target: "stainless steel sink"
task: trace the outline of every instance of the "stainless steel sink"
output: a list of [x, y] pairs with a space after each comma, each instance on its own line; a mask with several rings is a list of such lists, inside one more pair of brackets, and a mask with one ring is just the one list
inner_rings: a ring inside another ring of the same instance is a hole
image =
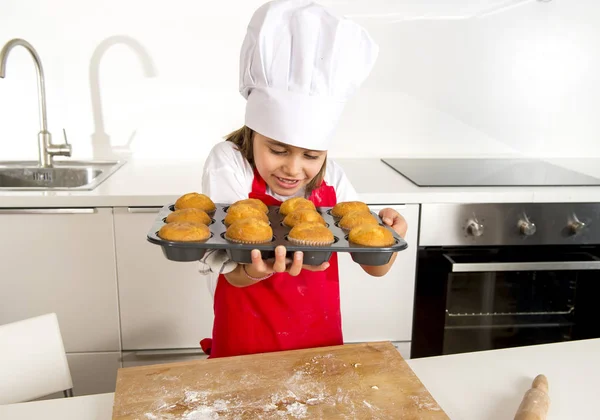
[[49, 168], [41, 168], [37, 161], [14, 161], [0, 162], [0, 190], [93, 190], [104, 181], [118, 170], [126, 162], [116, 161], [70, 161], [54, 161], [54, 166]]

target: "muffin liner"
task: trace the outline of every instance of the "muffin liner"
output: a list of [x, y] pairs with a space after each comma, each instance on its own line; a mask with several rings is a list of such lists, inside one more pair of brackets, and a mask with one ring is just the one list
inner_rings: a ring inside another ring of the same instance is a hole
[[[205, 242], [210, 239], [210, 236], [204, 239], [185, 240], [179, 240], [180, 242], [187, 243], [200, 243]], [[162, 238], [163, 240], [175, 242], [176, 240]]]
[[329, 260], [333, 252], [349, 252], [353, 260], [360, 264], [375, 266], [387, 264], [393, 253], [406, 249], [408, 245], [399, 235], [388, 226], [384, 225], [378, 215], [372, 212], [376, 220], [380, 221], [380, 225], [390, 230], [395, 239], [395, 243], [388, 247], [374, 247], [358, 245], [348, 242], [348, 232], [337, 226], [337, 221], [330, 213], [332, 207], [317, 207], [317, 212], [321, 214], [328, 228], [334, 235], [334, 243], [324, 243], [317, 241], [308, 241], [289, 238], [288, 234], [292, 228], [287, 226], [282, 223], [285, 216], [279, 213], [279, 207], [270, 205], [268, 215], [269, 223], [273, 231], [273, 238], [267, 242], [250, 242], [226, 238], [226, 227], [223, 222], [227, 208], [232, 203], [215, 203], [217, 207], [216, 211], [211, 216], [213, 223], [208, 226], [212, 234], [211, 238], [202, 242], [167, 241], [160, 238], [157, 233], [164, 224], [164, 218], [173, 211], [173, 204], [166, 204], [159, 212], [148, 232], [147, 237], [148, 241], [160, 246], [166, 258], [173, 261], [195, 261], [201, 259], [208, 249], [220, 249], [225, 250], [232, 261], [240, 263], [251, 263], [251, 250], [258, 249], [261, 253], [263, 259], [270, 259], [275, 257], [274, 249], [281, 244], [286, 247], [287, 253], [286, 258], [292, 258], [295, 251], [303, 251], [303, 264], [312, 265], [319, 265]]
[[350, 243], [357, 246], [362, 246], [372, 248], [379, 248], [392, 246], [393, 244], [381, 246], [369, 245], [364, 245], [354, 242], [349, 241], [349, 243]]
[[273, 238], [272, 237], [268, 240], [264, 241], [246, 241], [234, 239], [230, 238], [225, 235], [223, 237], [228, 241], [239, 244], [264, 244], [272, 242]]
[[335, 236], [333, 241], [328, 242], [310, 241], [301, 240], [293, 238], [292, 238], [288, 236], [287, 240], [291, 243], [302, 246], [311, 246], [318, 247], [327, 246], [332, 244], [335, 243]]

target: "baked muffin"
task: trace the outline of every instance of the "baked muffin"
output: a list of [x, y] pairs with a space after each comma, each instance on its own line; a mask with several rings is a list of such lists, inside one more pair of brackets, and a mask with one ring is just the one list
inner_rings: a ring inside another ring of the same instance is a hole
[[373, 247], [386, 247], [391, 246], [395, 243], [395, 239], [392, 233], [386, 228], [382, 226], [366, 224], [357, 226], [350, 230], [348, 238], [349, 242], [359, 245]]
[[257, 208], [267, 214], [269, 210], [266, 204], [264, 204], [261, 200], [253, 198], [249, 198], [247, 199], [239, 200], [232, 204], [232, 206], [234, 206], [240, 204], [245, 204], [250, 205]]
[[166, 223], [179, 222], [193, 222], [208, 225], [211, 223], [212, 219], [207, 213], [200, 209], [196, 208], [186, 208], [184, 209], [176, 210], [168, 215], [165, 219]]
[[283, 220], [283, 224], [289, 227], [293, 227], [299, 223], [308, 222], [314, 222], [319, 223], [325, 226], [326, 223], [322, 216], [316, 211], [311, 209], [298, 209], [288, 214]]
[[271, 226], [267, 222], [253, 218], [242, 219], [237, 220], [228, 227], [225, 234], [225, 239], [233, 242], [250, 244], [265, 243], [270, 242], [273, 236], [273, 232]]
[[335, 239], [332, 232], [327, 227], [322, 224], [313, 222], [304, 222], [293, 227], [288, 234], [288, 240], [296, 245], [317, 246], [325, 246], [334, 243]]
[[340, 228], [346, 230], [350, 230], [354, 227], [362, 224], [377, 225], [379, 224], [378, 220], [369, 212], [359, 210], [348, 213], [342, 217], [338, 224]]
[[224, 219], [225, 226], [228, 226], [235, 222], [235, 221], [248, 218], [252, 218], [266, 222], [270, 221], [269, 220], [267, 214], [257, 208], [247, 204], [238, 204], [229, 207], [226, 215]]
[[177, 199], [174, 206], [176, 210], [187, 208], [198, 208], [208, 213], [213, 213], [216, 209], [214, 202], [207, 196], [203, 194], [192, 192], [184, 195]]
[[210, 230], [207, 225], [199, 223], [187, 222], [172, 222], [162, 226], [157, 235], [162, 239], [170, 241], [195, 242], [200, 241], [204, 241], [210, 238]]
[[309, 200], [302, 197], [296, 197], [287, 200], [282, 203], [279, 210], [280, 214], [285, 216], [291, 213], [295, 210], [302, 209], [306, 209], [317, 210], [314, 204]]
[[332, 208], [331, 213], [333, 217], [341, 218], [347, 214], [354, 211], [364, 211], [369, 212], [370, 210], [368, 206], [364, 202], [356, 201], [349, 201], [347, 202], [342, 202], [338, 203]]

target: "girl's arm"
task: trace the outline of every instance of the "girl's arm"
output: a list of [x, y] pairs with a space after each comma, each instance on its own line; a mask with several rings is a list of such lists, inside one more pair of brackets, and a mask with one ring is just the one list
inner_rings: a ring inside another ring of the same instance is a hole
[[253, 273], [252, 269], [243, 264], [238, 264], [237, 268], [230, 272], [224, 275], [225, 277], [230, 284], [237, 287], [244, 287], [252, 285], [260, 281], [261, 280], [253, 280], [244, 273], [244, 268], [246, 268], [247, 272], [254, 277]]
[[[408, 228], [406, 221], [398, 212], [390, 208], [385, 208], [380, 211], [379, 216], [386, 225], [390, 226], [393, 230], [397, 232], [400, 237], [404, 238]], [[374, 277], [380, 277], [385, 275], [391, 268], [396, 258], [397, 253], [393, 253], [388, 263], [381, 266], [373, 266], [361, 265], [364, 271]]]
[[397, 253], [393, 253], [391, 257], [389, 262], [385, 265], [379, 266], [373, 266], [361, 265], [362, 269], [371, 276], [378, 277], [384, 276], [391, 268], [396, 258]]

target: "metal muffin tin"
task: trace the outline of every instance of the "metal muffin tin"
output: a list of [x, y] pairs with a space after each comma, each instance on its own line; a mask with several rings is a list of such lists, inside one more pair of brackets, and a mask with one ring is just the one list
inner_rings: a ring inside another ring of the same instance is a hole
[[211, 216], [212, 222], [209, 226], [212, 236], [204, 242], [184, 242], [163, 240], [158, 236], [158, 232], [165, 223], [165, 218], [175, 209], [173, 204], [165, 205], [160, 211], [148, 233], [147, 237], [148, 241], [161, 247], [166, 258], [173, 261], [187, 262], [200, 260], [209, 249], [225, 249], [231, 260], [240, 263], [251, 263], [251, 250], [256, 249], [260, 250], [263, 259], [271, 259], [275, 257], [274, 250], [279, 245], [285, 245], [287, 252], [287, 257], [292, 259], [294, 251], [303, 251], [303, 264], [317, 266], [330, 259], [332, 252], [349, 252], [353, 260], [360, 264], [374, 266], [385, 265], [390, 259], [393, 253], [407, 249], [407, 244], [391, 227], [385, 226], [377, 214], [371, 212], [381, 224], [393, 234], [396, 243], [391, 246], [381, 248], [356, 245], [347, 240], [348, 233], [337, 226], [338, 218], [333, 217], [330, 213], [331, 207], [317, 207], [317, 210], [325, 220], [335, 239], [333, 244], [325, 246], [307, 246], [297, 245], [287, 240], [287, 234], [292, 229], [282, 224], [284, 216], [279, 213], [279, 207], [275, 206], [269, 207], [268, 217], [273, 231], [273, 238], [271, 242], [259, 244], [240, 244], [231, 242], [224, 238], [226, 230], [224, 220], [229, 204], [216, 204], [216, 211]]

